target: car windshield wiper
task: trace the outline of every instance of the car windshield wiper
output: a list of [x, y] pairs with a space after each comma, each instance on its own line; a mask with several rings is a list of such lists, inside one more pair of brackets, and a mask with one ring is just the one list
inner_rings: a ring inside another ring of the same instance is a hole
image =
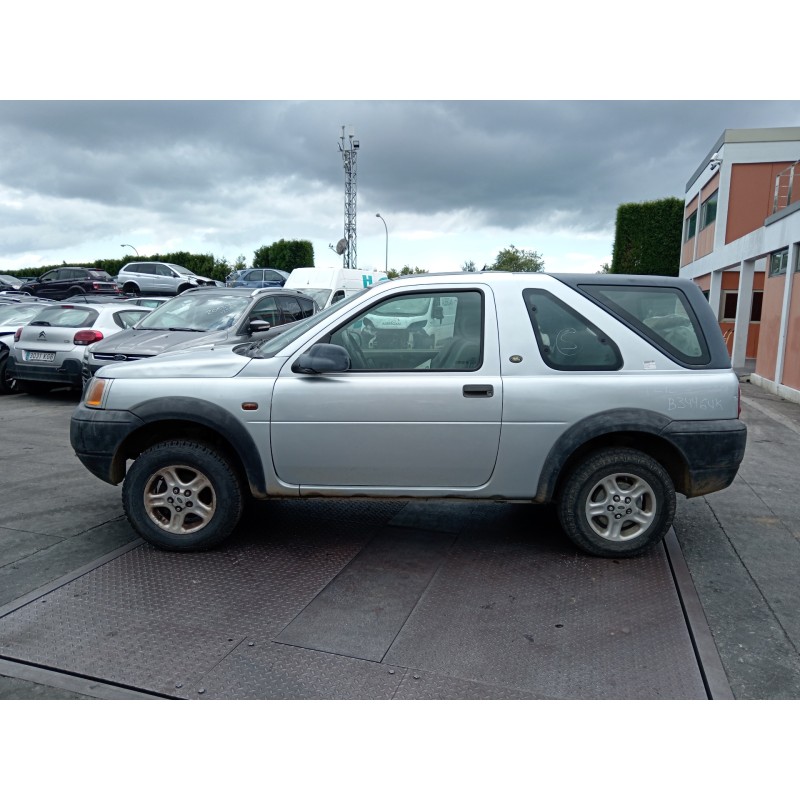
[[167, 330], [172, 331], [197, 332], [206, 332], [206, 329], [201, 329], [186, 327], [171, 327]]

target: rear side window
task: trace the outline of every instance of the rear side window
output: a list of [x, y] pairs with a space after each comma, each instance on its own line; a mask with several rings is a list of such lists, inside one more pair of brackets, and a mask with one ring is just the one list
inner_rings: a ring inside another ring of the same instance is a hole
[[687, 299], [680, 289], [671, 287], [613, 286], [597, 286], [585, 285], [580, 287], [600, 304], [640, 333], [649, 341], [679, 361], [695, 365], [707, 364], [710, 360], [710, 353], [700, 325]]
[[547, 291], [536, 289], [524, 289], [523, 296], [542, 358], [546, 365], [553, 369], [564, 371], [613, 371], [622, 368], [623, 362], [618, 346], [602, 331], [573, 309]]

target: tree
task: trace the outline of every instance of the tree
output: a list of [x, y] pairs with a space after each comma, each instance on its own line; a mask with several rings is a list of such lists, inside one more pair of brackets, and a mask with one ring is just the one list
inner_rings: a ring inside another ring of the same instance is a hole
[[684, 201], [674, 197], [650, 202], [621, 204], [617, 210], [615, 237], [610, 272], [618, 274], [635, 274], [677, 276], [679, 272], [684, 208]]
[[602, 264], [600, 268], [597, 273], [598, 274], [607, 274], [611, 272], [611, 265], [607, 262], [603, 264]]
[[461, 268], [462, 271], [471, 273], [477, 271], [475, 263], [473, 260], [466, 260]]
[[269, 246], [265, 245], [255, 250], [252, 265], [253, 268], [270, 268], [270, 263], [269, 253], [270, 249]]
[[387, 272], [387, 276], [391, 279], [406, 275], [417, 274], [425, 274], [429, 271], [416, 267], [412, 268], [406, 265], [398, 272], [395, 268], [390, 268]]
[[517, 249], [513, 244], [499, 252], [493, 264], [490, 268], [496, 270], [514, 272], [541, 272], [544, 268], [544, 263], [540, 254], [532, 250]]

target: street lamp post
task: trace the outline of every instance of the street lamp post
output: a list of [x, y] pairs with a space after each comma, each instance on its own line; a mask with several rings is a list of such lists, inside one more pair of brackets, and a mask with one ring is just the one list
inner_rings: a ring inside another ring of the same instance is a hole
[[121, 244], [120, 246], [124, 248], [125, 247], [129, 247], [135, 251], [136, 255], [138, 259], [140, 257], [138, 252], [135, 247], [129, 244]]
[[386, 233], [385, 263], [385, 271], [388, 272], [388, 228], [387, 224], [385, 220], [380, 213], [376, 213], [376, 217], [381, 219], [384, 225]]

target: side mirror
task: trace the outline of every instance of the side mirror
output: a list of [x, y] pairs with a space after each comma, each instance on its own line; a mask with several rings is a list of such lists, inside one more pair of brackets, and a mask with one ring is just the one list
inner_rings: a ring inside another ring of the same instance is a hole
[[299, 356], [292, 366], [292, 372], [303, 374], [316, 374], [334, 372], [346, 372], [351, 366], [349, 353], [346, 349], [338, 345], [320, 343], [311, 346], [308, 350]]
[[254, 319], [249, 321], [249, 332], [252, 334], [268, 331], [271, 327], [270, 323], [264, 320], [258, 319]]

